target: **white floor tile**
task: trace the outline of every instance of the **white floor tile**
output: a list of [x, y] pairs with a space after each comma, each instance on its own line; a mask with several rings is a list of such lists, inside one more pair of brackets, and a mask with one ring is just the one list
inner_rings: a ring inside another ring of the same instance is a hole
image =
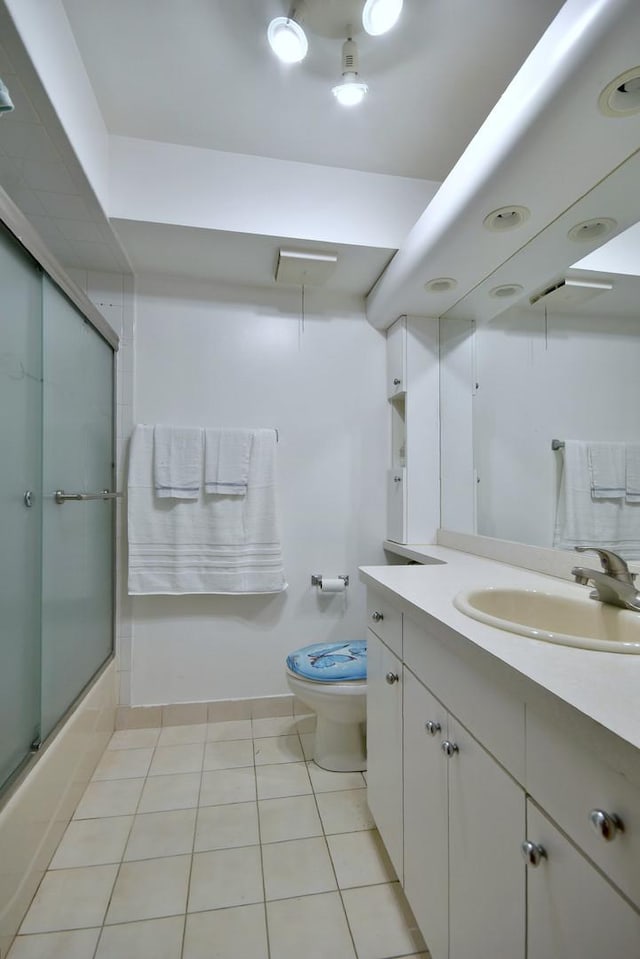
[[248, 802], [202, 807], [198, 810], [194, 850], [197, 852], [259, 844], [257, 802]]
[[166, 726], [161, 729], [158, 746], [165, 746], [201, 743], [205, 742], [207, 731], [207, 723], [197, 724], [173, 726]]
[[305, 763], [281, 763], [273, 765], [256, 766], [256, 774], [258, 799], [282, 798], [287, 796], [311, 794], [312, 790], [311, 784]]
[[184, 918], [180, 916], [169, 917], [128, 923], [120, 925], [104, 926], [95, 959], [161, 959], [180, 959], [184, 926]]
[[231, 720], [208, 724], [206, 740], [218, 742], [233, 740], [243, 740], [252, 738], [252, 729], [251, 720]]
[[359, 789], [336, 792], [320, 793], [316, 797], [321, 818], [326, 835], [374, 828], [375, 824], [366, 802], [366, 790]]
[[196, 808], [142, 814], [136, 815], [124, 856], [125, 861], [164, 857], [192, 853], [196, 816]]
[[355, 953], [339, 894], [334, 892], [317, 895], [276, 901], [267, 903], [267, 918], [270, 946], [270, 959], [343, 959], [355, 959]]
[[344, 890], [342, 895], [349, 923], [354, 939], [359, 959], [385, 959], [390, 956], [400, 956], [423, 951], [426, 947], [412, 917], [401, 889], [399, 883]]
[[245, 847], [198, 853], [194, 854], [189, 897], [188, 912], [195, 912], [259, 902], [263, 901], [263, 888], [260, 849], [258, 846]]
[[139, 748], [152, 748], [157, 745], [160, 734], [160, 729], [156, 727], [151, 728], [135, 729], [128, 729], [116, 731], [109, 742], [108, 749], [113, 750]]
[[157, 746], [149, 770], [149, 776], [192, 773], [201, 771], [202, 767], [204, 750], [204, 739], [202, 743], [165, 746]]
[[297, 734], [297, 720], [292, 715], [270, 718], [256, 719], [252, 720], [252, 733], [254, 738], [270, 737]]
[[7, 959], [93, 959], [95, 948], [99, 933], [99, 928], [78, 930], [22, 936], [17, 937], [10, 950]]
[[143, 813], [197, 807], [201, 776], [199, 772], [190, 774], [158, 776], [150, 777], [146, 782], [142, 791], [138, 812]]
[[253, 766], [254, 760], [252, 742], [248, 740], [240, 740], [236, 741], [208, 742], [205, 747], [204, 764], [204, 770], [212, 770], [234, 768], [248, 766]]
[[311, 795], [303, 795], [269, 800], [261, 800], [258, 805], [259, 810], [261, 839], [263, 843], [268, 843], [319, 836], [323, 834], [322, 826], [316, 805], [315, 798]]
[[263, 845], [262, 849], [266, 899], [271, 900], [302, 896], [332, 891], [337, 888], [332, 866], [324, 836]]
[[125, 848], [134, 816], [119, 816], [117, 817], [74, 820], [70, 822], [51, 862], [50, 869], [60, 869], [114, 863], [120, 862]]
[[51, 871], [46, 873], [20, 929], [21, 934], [56, 931], [68, 929], [96, 927], [102, 924], [118, 869], [115, 864]]
[[185, 913], [190, 864], [190, 855], [123, 863], [120, 869], [105, 922], [109, 924], [127, 923], [133, 921], [181, 914]]
[[309, 773], [313, 788], [315, 793], [346, 790], [361, 788], [365, 788], [365, 782], [361, 772], [334, 772], [322, 769], [312, 761], [307, 764]]
[[203, 772], [200, 800], [200, 806], [256, 801], [256, 779], [253, 766], [233, 769], [208, 771]]
[[101, 818], [132, 814], [136, 812], [145, 781], [142, 777], [137, 779], [90, 782], [74, 814], [74, 819]]
[[266, 959], [268, 952], [264, 908], [262, 904], [257, 904], [216, 910], [211, 912], [192, 913], [187, 916], [185, 935], [183, 959]]
[[263, 765], [279, 763], [303, 762], [304, 756], [299, 737], [295, 735], [284, 735], [275, 737], [254, 739], [255, 765]]
[[121, 750], [107, 750], [103, 755], [92, 777], [92, 781], [98, 781], [146, 777], [154, 751], [151, 747]]
[[327, 841], [340, 889], [397, 881], [395, 872], [376, 829], [328, 836]]

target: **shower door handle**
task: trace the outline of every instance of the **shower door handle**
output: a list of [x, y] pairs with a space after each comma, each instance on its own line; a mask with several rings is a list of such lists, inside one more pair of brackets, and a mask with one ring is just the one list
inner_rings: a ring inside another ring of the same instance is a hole
[[57, 490], [54, 495], [55, 502], [60, 505], [69, 501], [108, 500], [122, 497], [122, 492], [114, 492], [105, 489], [101, 491], [90, 493], [77, 492], [69, 493], [62, 490]]

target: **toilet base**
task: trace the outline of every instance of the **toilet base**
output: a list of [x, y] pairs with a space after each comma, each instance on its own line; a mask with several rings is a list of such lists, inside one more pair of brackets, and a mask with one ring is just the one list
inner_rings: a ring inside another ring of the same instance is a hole
[[366, 748], [366, 723], [337, 723], [318, 714], [315, 736], [314, 751], [314, 760], [317, 765], [328, 771], [345, 772], [365, 771], [367, 767]]

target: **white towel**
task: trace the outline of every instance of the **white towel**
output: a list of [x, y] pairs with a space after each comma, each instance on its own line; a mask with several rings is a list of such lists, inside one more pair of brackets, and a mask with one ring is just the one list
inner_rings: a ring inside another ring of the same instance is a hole
[[130, 448], [128, 487], [128, 515], [129, 591], [130, 595], [153, 594], [225, 593], [274, 593], [286, 589], [276, 509], [275, 433], [271, 430], [255, 430], [253, 440], [246, 497], [206, 496], [202, 491], [197, 503], [156, 498], [153, 486], [153, 426], [137, 425], [133, 432]]
[[205, 492], [210, 494], [227, 495], [245, 495], [247, 490], [250, 457], [254, 431], [243, 429], [205, 429], [205, 450], [204, 473]]
[[627, 503], [636, 504], [640, 504], [640, 444], [628, 444], [626, 449], [625, 480], [625, 485], [626, 491], [625, 496]]
[[157, 425], [153, 429], [153, 459], [155, 492], [158, 497], [185, 500], [197, 499], [202, 484], [203, 464], [203, 429], [195, 427], [178, 427]]
[[588, 443], [588, 457], [591, 481], [591, 488], [592, 496], [596, 499], [619, 499], [625, 495], [625, 443]]
[[599, 546], [612, 549], [627, 560], [635, 559], [640, 551], [640, 510], [632, 504], [626, 504], [624, 499], [597, 499], [592, 497], [590, 468], [588, 455], [589, 443], [565, 439], [563, 472], [561, 478], [553, 545], [557, 548], [572, 549], [576, 546]]

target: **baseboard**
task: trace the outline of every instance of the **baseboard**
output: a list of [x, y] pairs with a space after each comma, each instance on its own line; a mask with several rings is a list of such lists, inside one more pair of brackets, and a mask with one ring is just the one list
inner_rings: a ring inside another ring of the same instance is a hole
[[142, 728], [226, 721], [278, 717], [305, 713], [309, 710], [294, 695], [282, 695], [248, 699], [223, 700], [212, 702], [199, 702], [141, 706], [119, 706], [116, 715], [116, 729]]

